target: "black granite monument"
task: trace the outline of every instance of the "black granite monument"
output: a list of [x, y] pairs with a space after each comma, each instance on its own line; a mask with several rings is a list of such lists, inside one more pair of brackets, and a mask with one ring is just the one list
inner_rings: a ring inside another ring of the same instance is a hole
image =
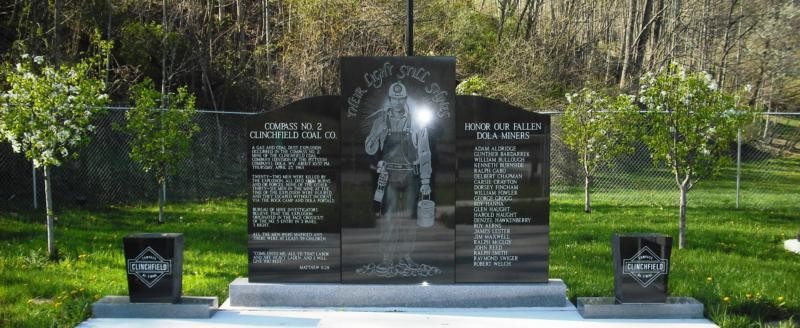
[[614, 264], [615, 298], [618, 303], [665, 303], [667, 299], [669, 270], [672, 241], [672, 237], [660, 234], [615, 234], [612, 239], [612, 248]]
[[123, 238], [123, 242], [125, 258], [130, 302], [178, 303], [181, 299], [182, 285], [182, 271], [184, 240], [183, 233], [134, 233]]
[[341, 60], [342, 97], [330, 96], [306, 99], [254, 117], [247, 122], [248, 158], [248, 234], [249, 282], [302, 282], [406, 284], [430, 283], [435, 284], [486, 282], [517, 283], [548, 282], [549, 210], [549, 118], [486, 98], [455, 95], [455, 57], [346, 57]]

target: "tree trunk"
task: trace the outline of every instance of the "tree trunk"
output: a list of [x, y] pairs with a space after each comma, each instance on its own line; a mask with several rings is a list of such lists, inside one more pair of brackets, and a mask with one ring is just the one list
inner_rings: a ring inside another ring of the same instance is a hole
[[[594, 28], [595, 24], [589, 23], [585, 28], [585, 40], [584, 42], [589, 44], [588, 59], [586, 59], [586, 69], [588, 72], [592, 72], [593, 68], [595, 53], [598, 43], [596, 39]], [[594, 12], [593, 8], [585, 8], [584, 15], [586, 22], [594, 22]], [[583, 56], [587, 56], [584, 53]]]
[[[735, 65], [738, 71], [740, 68], [741, 61], [742, 39], [741, 37], [737, 37], [737, 48]], [[737, 36], [742, 36], [741, 32], [743, 12], [743, 5], [739, 6], [739, 10], [740, 9], [739, 13], [739, 17], [740, 17], [737, 21]], [[740, 71], [733, 75], [733, 81], [734, 89], [739, 87], [739, 81]]]
[[707, 64], [708, 55], [709, 47], [708, 43], [709, 25], [708, 18], [709, 14], [710, 0], [704, 0], [703, 4], [702, 13], [702, 18], [700, 38], [700, 45], [701, 49], [700, 54], [700, 70], [706, 70]]
[[[106, 4], [108, 12], [107, 19], [107, 23], [106, 40], [112, 40], [111, 35], [112, 23], [113, 5], [111, 0], [107, 0]], [[110, 88], [110, 76], [111, 72], [110, 67], [110, 59], [111, 53], [109, 50], [106, 54], [105, 63], [105, 82], [106, 88]]]
[[686, 208], [687, 198], [686, 200], [687, 192], [687, 187], [686, 183], [679, 186], [680, 191], [679, 220], [679, 249], [684, 249], [686, 245]]
[[[612, 43], [612, 36], [611, 29], [613, 24], [613, 20], [609, 17], [607, 20], [605, 27], [605, 42], [608, 48]], [[610, 74], [611, 64], [611, 50], [606, 48], [606, 60], [605, 58], [606, 63], [604, 79], [603, 80], [605, 84], [608, 84]]]
[[269, 0], [265, 0], [263, 1], [264, 7], [264, 43], [265, 45], [269, 45]]
[[530, 39], [532, 35], [532, 31], [534, 34], [537, 27], [538, 21], [538, 17], [542, 4], [542, 0], [533, 0], [533, 8], [529, 10], [528, 15], [525, 36], [526, 41]]
[[235, 4], [236, 8], [236, 18], [235, 25], [238, 36], [238, 40], [241, 41], [242, 37], [241, 33], [242, 29], [241, 16], [241, 5], [240, 0], [236, 0], [234, 4]]
[[161, 72], [162, 77], [161, 80], [161, 104], [162, 110], [166, 108], [165, 102], [167, 86], [167, 77], [166, 52], [167, 30], [166, 5], [166, 0], [162, 0], [162, 28], [161, 51], [161, 65], [162, 63]]
[[636, 2], [633, 0], [628, 0], [628, 17], [625, 26], [623, 56], [622, 69], [619, 82], [619, 88], [624, 90], [626, 83], [626, 76], [628, 73], [628, 67], [631, 55], [631, 49], [633, 40], [634, 26], [636, 19]]
[[670, 38], [670, 42], [669, 51], [665, 53], [665, 58], [669, 58], [673, 56], [675, 51], [677, 48], [677, 43], [678, 31], [682, 24], [681, 21], [681, 0], [673, 0], [672, 6], [673, 16], [671, 20], [671, 27], [669, 32]]
[[509, 0], [500, 0], [499, 3], [499, 9], [500, 13], [499, 22], [497, 33], [497, 43], [499, 44], [502, 38], [502, 35], [506, 18], [508, 13], [507, 12], [507, 8]]
[[267, 47], [267, 53], [266, 57], [267, 65], [266, 76], [269, 81], [270, 79], [272, 65], [271, 58], [271, 50], [269, 50], [269, 46], [271, 41], [270, 22], [270, 13], [268, 5], [268, 0], [265, 0], [265, 13], [266, 17], [265, 22], [266, 27], [265, 28], [265, 43]]
[[57, 69], [60, 65], [60, 42], [58, 33], [59, 21], [59, 17], [61, 9], [61, 1], [57, 0], [54, 1], [53, 22], [53, 60]]
[[[764, 83], [766, 70], [765, 66], [766, 64], [762, 61], [760, 68], [760, 72], [759, 72], [757, 81], [753, 85], [754, 89], [748, 103], [749, 106], [756, 106], [757, 101], [762, 88]], [[766, 43], [766, 48], [769, 49], [769, 40]]]
[[662, 33], [664, 17], [665, 0], [657, 0], [656, 5], [654, 9], [654, 15], [652, 28], [650, 29], [651, 33], [650, 41], [649, 54], [646, 67], [643, 71], [650, 70], [655, 66], [654, 63], [656, 60], [656, 53], [659, 48], [659, 44]]
[[525, 17], [528, 10], [530, 4], [532, 0], [526, 0], [522, 11], [521, 11], [516, 24], [514, 35], [515, 39], [519, 34], [522, 21]]
[[590, 191], [589, 193], [590, 185], [590, 179], [588, 175], [586, 177], [585, 175], [584, 194], [585, 202], [584, 211], [585, 213], [589, 213], [591, 212]]
[[730, 41], [730, 31], [733, 24], [732, 22], [733, 12], [738, 0], [732, 0], [730, 6], [727, 16], [725, 24], [724, 36], [723, 37], [722, 54], [719, 65], [719, 73], [717, 77], [717, 82], [720, 89], [724, 88], [725, 82], [725, 76], [727, 72], [727, 59], [729, 52], [731, 48], [729, 45]]
[[55, 217], [54, 217], [52, 193], [50, 166], [44, 166], [44, 183], [46, 199], [46, 217], [47, 239], [47, 247], [48, 255], [51, 260], [55, 260], [57, 257], [57, 252], [54, 233], [54, 223]]
[[630, 71], [631, 80], [635, 86], [639, 79], [638, 77], [642, 70], [647, 45], [650, 39], [651, 31], [651, 25], [650, 23], [652, 11], [652, 0], [645, 0], [640, 32], [635, 44], [636, 52], [633, 65]]

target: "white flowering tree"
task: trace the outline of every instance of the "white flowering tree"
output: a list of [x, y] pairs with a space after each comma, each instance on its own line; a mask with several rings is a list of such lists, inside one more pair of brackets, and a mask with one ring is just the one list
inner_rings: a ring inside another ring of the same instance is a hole
[[740, 105], [739, 96], [719, 90], [716, 81], [708, 74], [704, 72], [689, 73], [679, 64], [672, 64], [661, 69], [656, 74], [648, 73], [641, 78], [640, 101], [646, 108], [645, 123], [643, 127], [642, 139], [649, 149], [654, 160], [664, 162], [671, 170], [680, 193], [679, 200], [679, 249], [686, 247], [686, 214], [687, 194], [700, 180], [717, 174], [722, 167], [730, 161], [730, 150], [738, 129], [746, 118], [749, 110], [746, 106]]
[[480, 75], [474, 75], [469, 77], [461, 82], [456, 86], [456, 95], [480, 95], [484, 94], [488, 88], [488, 84]]
[[103, 73], [97, 60], [100, 56], [89, 58], [75, 64], [56, 67], [46, 63], [42, 56], [21, 55], [20, 62], [12, 67], [6, 65], [5, 78], [8, 88], [0, 94], [0, 131], [2, 139], [10, 143], [14, 152], [24, 153], [27, 158], [33, 161], [35, 167], [44, 169], [46, 204], [47, 248], [49, 256], [54, 259], [57, 255], [54, 234], [54, 218], [51, 179], [51, 168], [60, 165], [63, 161], [77, 156], [77, 149], [88, 141], [93, 129], [92, 120], [103, 111], [108, 100], [103, 79]]
[[597, 167], [610, 164], [612, 159], [622, 154], [633, 152], [638, 116], [638, 109], [633, 102], [634, 96], [620, 95], [614, 98], [599, 94], [594, 91], [584, 88], [579, 93], [565, 94], [568, 102], [561, 120], [563, 140], [569, 148], [576, 152], [584, 175], [584, 209], [587, 213], [591, 211], [590, 189]]
[[153, 173], [157, 185], [162, 187], [158, 193], [159, 197], [159, 212], [158, 223], [164, 223], [164, 187], [167, 177], [175, 171], [176, 164], [188, 156], [193, 135], [199, 130], [199, 126], [193, 121], [196, 112], [195, 105], [195, 97], [184, 87], [178, 88], [177, 93], [168, 93], [163, 95], [155, 89], [153, 83], [150, 79], [146, 79], [131, 88], [130, 100], [134, 103], [134, 107], [126, 113], [126, 124], [125, 129], [131, 136], [129, 143], [131, 148], [130, 157], [135, 161], [140, 164], [144, 171]]

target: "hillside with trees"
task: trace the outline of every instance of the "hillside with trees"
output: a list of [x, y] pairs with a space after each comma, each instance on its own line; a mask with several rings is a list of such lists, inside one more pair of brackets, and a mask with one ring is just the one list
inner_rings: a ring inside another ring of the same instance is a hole
[[[800, 23], [800, 4], [791, 0], [493, 0], [416, 0], [415, 15], [415, 49], [417, 55], [452, 55], [458, 58], [458, 79], [471, 79], [485, 82], [483, 93], [530, 109], [553, 109], [565, 105], [564, 93], [586, 87], [637, 94], [640, 75], [674, 62], [712, 74], [722, 88], [734, 90], [749, 84], [753, 88], [747, 99], [751, 105], [763, 105], [774, 111], [797, 111], [800, 104], [800, 69], [797, 65]], [[126, 105], [128, 88], [145, 78], [151, 78], [164, 94], [186, 84], [197, 97], [197, 108], [234, 111], [263, 111], [304, 97], [338, 93], [338, 57], [346, 55], [403, 55], [405, 3], [401, 1], [299, 0], [82, 0], [14, 1], [0, 4], [0, 55], [5, 62], [13, 62], [23, 53], [47, 56], [49, 63], [74, 62], [86, 56], [94, 31], [115, 44], [110, 56], [108, 82], [113, 103]]]

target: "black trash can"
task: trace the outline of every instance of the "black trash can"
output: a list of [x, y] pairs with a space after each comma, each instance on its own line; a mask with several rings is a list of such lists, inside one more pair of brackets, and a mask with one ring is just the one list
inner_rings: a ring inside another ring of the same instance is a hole
[[618, 303], [666, 303], [668, 288], [668, 281], [672, 243], [672, 237], [661, 234], [615, 234], [612, 239], [612, 246], [614, 265], [615, 298]]
[[182, 291], [182, 262], [184, 243], [183, 233], [134, 233], [123, 238], [124, 250], [130, 302], [179, 303]]

